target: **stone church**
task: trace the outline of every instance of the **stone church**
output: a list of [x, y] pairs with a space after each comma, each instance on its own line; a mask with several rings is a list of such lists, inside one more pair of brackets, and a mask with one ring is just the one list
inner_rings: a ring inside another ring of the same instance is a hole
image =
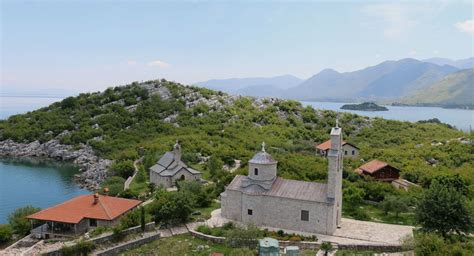
[[150, 183], [167, 188], [171, 187], [175, 185], [177, 181], [182, 180], [190, 180], [201, 181], [201, 174], [200, 172], [189, 167], [181, 160], [181, 147], [177, 141], [173, 148], [173, 152], [167, 152], [161, 157], [157, 163], [150, 168]]
[[331, 145], [327, 155], [328, 161], [328, 184], [284, 179], [277, 176], [277, 161], [265, 151], [264, 144], [261, 151], [254, 156], [249, 162], [249, 172], [247, 176], [237, 175], [221, 195], [221, 214], [225, 218], [245, 223], [252, 223], [256, 225], [296, 231], [327, 234], [333, 234], [341, 222], [342, 196], [342, 166], [343, 162], [342, 139], [342, 129], [337, 126], [331, 129]]

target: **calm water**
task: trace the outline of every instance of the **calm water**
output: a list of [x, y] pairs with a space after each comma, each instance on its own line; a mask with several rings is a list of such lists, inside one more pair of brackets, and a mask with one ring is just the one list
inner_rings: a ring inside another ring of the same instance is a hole
[[474, 129], [474, 110], [452, 109], [447, 109], [435, 107], [410, 107], [390, 106], [386, 106], [390, 111], [378, 111], [376, 112], [366, 111], [343, 110], [339, 108], [346, 103], [322, 102], [301, 102], [305, 106], [310, 105], [318, 109], [324, 109], [345, 112], [350, 112], [364, 116], [375, 117], [381, 117], [386, 119], [406, 121], [414, 122], [428, 119], [437, 118], [442, 122], [452, 125], [464, 131], [469, 131], [471, 127]]
[[44, 159], [12, 159], [0, 158], [0, 223], [6, 223], [8, 214], [17, 208], [28, 205], [32, 205], [36, 207], [45, 208], [62, 202], [78, 195], [90, 193], [88, 191], [77, 186], [73, 181], [73, 176], [78, 173], [78, 169], [69, 164], [60, 163]]
[[10, 96], [6, 97], [4, 96], [0, 96], [0, 119], [4, 119], [8, 118], [8, 116], [16, 114], [24, 113], [43, 107], [47, 106], [54, 102], [61, 100], [63, 98], [57, 97], [22, 97]]

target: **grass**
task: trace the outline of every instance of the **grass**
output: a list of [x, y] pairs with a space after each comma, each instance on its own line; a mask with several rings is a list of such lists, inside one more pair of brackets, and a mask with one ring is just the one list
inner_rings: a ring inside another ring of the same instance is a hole
[[[227, 256], [246, 256], [257, 255], [257, 249], [239, 248], [231, 248], [221, 244], [216, 244], [208, 241], [193, 237], [188, 234], [181, 235], [159, 239], [147, 244], [131, 250], [126, 251], [120, 255], [182, 255], [203, 256], [207, 256], [212, 252], [217, 252], [222, 253]], [[303, 256], [315, 255], [316, 251], [314, 250], [304, 250], [299, 254]], [[198, 250], [198, 246], [201, 250]]]
[[370, 221], [382, 223], [394, 224], [405, 225], [415, 225], [415, 214], [412, 212], [406, 212], [400, 213], [398, 217], [393, 213], [389, 212], [386, 216], [383, 210], [373, 205], [364, 204], [359, 207], [360, 212], [365, 213], [368, 219], [361, 218], [356, 216], [345, 208], [343, 208], [343, 217]]
[[194, 215], [190, 216], [195, 220], [196, 219], [209, 219], [211, 216], [211, 212], [221, 207], [220, 203], [213, 201], [209, 207], [201, 208], [195, 208], [194, 211], [196, 212], [200, 212], [200, 214], [198, 215]]

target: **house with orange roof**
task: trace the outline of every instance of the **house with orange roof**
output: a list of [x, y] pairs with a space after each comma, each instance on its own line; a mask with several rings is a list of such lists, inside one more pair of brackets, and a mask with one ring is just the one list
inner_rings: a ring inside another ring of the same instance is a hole
[[360, 175], [367, 175], [373, 177], [375, 180], [380, 181], [391, 182], [400, 178], [400, 170], [394, 167], [389, 164], [379, 160], [375, 159], [368, 162], [354, 170], [354, 171]]
[[[359, 148], [353, 144], [350, 143], [346, 141], [342, 141], [342, 146], [344, 157], [346, 157], [355, 158], [359, 156]], [[324, 142], [315, 146], [317, 153], [318, 154], [322, 156], [327, 156], [329, 150], [331, 145], [331, 140], [328, 140]]]
[[91, 229], [101, 226], [112, 226], [118, 223], [119, 219], [125, 214], [140, 205], [142, 201], [95, 194], [82, 195], [28, 216], [26, 217], [31, 221], [36, 221], [44, 223], [31, 231], [32, 235], [39, 238], [66, 237], [73, 237], [84, 233]]

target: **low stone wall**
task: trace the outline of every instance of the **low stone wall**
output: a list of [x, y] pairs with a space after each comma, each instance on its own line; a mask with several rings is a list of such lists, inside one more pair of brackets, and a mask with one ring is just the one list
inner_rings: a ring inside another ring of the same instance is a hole
[[[95, 245], [101, 244], [112, 240], [113, 239], [113, 235], [112, 233], [108, 233], [98, 237], [87, 240], [91, 242]], [[122, 231], [123, 234], [127, 235], [141, 232], [141, 226], [135, 226]], [[51, 251], [44, 253], [45, 255], [50, 256], [61, 256], [60, 249], [57, 250]], [[155, 225], [154, 221], [146, 224], [145, 231], [151, 231], [155, 229]]]
[[[101, 243], [109, 241], [113, 239], [113, 234], [105, 234], [105, 235], [90, 239], [89, 241], [93, 242], [95, 244], [101, 244]], [[141, 226], [136, 226], [124, 230], [123, 229], [122, 234], [127, 235], [141, 232]], [[155, 223], [153, 222], [149, 222], [151, 223], [147, 223], [145, 227], [145, 231], [151, 231], [155, 229]]]
[[199, 232], [190, 229], [189, 231], [192, 236], [205, 240], [210, 241], [214, 243], [220, 244], [224, 244], [226, 238], [224, 237], [218, 237], [210, 235], [209, 235]]
[[301, 249], [317, 249], [320, 247], [321, 243], [322, 242], [317, 242], [299, 241], [279, 241], [280, 248], [281, 247], [294, 246], [298, 246], [300, 250]]
[[[371, 251], [369, 250], [388, 252], [398, 252], [403, 251], [402, 245], [383, 245], [363, 244], [359, 244], [347, 245], [349, 244], [342, 245], [338, 244], [334, 244], [337, 248], [341, 249], [356, 250], [362, 250]], [[279, 241], [280, 247], [297, 246], [301, 249], [312, 249], [310, 250], [318, 249], [323, 241], [312, 242], [306, 241]], [[210, 235], [195, 231], [190, 229], [189, 231], [192, 236], [205, 240], [220, 244], [224, 244], [226, 239], [225, 237], [218, 237]]]
[[354, 250], [376, 251], [391, 252], [399, 252], [404, 250], [404, 248], [400, 245], [377, 245], [369, 244], [365, 245], [361, 244], [357, 244], [351, 245], [346, 244], [344, 245], [337, 245], [338, 250], [339, 249]]
[[135, 240], [129, 241], [126, 243], [118, 245], [96, 254], [98, 256], [102, 256], [117, 255], [117, 254], [126, 250], [134, 248], [160, 238], [160, 233], [158, 233], [147, 237], [141, 238]]

